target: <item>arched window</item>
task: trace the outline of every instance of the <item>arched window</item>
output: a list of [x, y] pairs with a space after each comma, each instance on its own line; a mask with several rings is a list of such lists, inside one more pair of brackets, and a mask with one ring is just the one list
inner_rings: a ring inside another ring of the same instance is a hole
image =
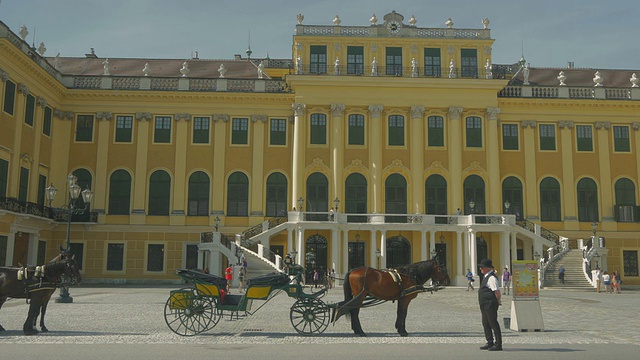
[[[88, 189], [92, 190], [92, 175], [88, 170], [84, 169], [78, 169], [73, 172], [73, 174], [77, 179], [77, 185], [83, 190]], [[90, 219], [90, 211], [88, 210], [81, 214], [76, 214], [72, 216], [72, 222], [88, 222]], [[76, 202], [76, 208], [83, 208], [86, 206], [81, 193]]]
[[[367, 180], [361, 173], [352, 173], [346, 178], [345, 193], [345, 212], [348, 214], [366, 214], [368, 209], [367, 204]], [[367, 216], [348, 216], [347, 221], [350, 222], [367, 222]]]
[[229, 176], [227, 194], [227, 216], [248, 216], [249, 183], [248, 177], [243, 172], [235, 172]]
[[560, 184], [555, 178], [547, 177], [540, 182], [540, 212], [542, 221], [561, 221], [561, 199]]
[[[485, 182], [480, 176], [476, 175], [470, 175], [465, 179], [463, 187], [464, 188], [465, 210], [465, 214], [484, 214], [486, 210], [485, 203]], [[473, 200], [473, 210], [470, 205], [470, 204]]]
[[[503, 203], [502, 204], [504, 212], [508, 214], [515, 214], [518, 221], [524, 219], [523, 193], [521, 181], [517, 178], [512, 176], [507, 178], [503, 181], [502, 188], [502, 199]], [[509, 207], [507, 208], [505, 204], [508, 200]]]
[[[443, 176], [435, 174], [428, 177], [425, 183], [425, 194], [426, 214], [437, 215], [447, 215], [447, 182]], [[447, 223], [448, 217], [436, 217], [436, 223]]]
[[583, 222], [588, 222], [599, 221], [598, 206], [598, 195], [596, 182], [589, 178], [583, 178], [578, 182], [577, 187], [578, 213], [578, 221]]
[[313, 279], [312, 277], [314, 269], [317, 269], [319, 274], [322, 276], [326, 274], [327, 266], [327, 261], [328, 241], [323, 235], [315, 234], [307, 238], [305, 249], [305, 264], [307, 283], [313, 283]]
[[266, 216], [270, 217], [285, 216], [287, 212], [287, 178], [281, 173], [277, 172], [271, 174], [267, 179], [266, 204]]
[[120, 169], [113, 172], [110, 178], [109, 201], [109, 206], [108, 210], [110, 215], [130, 215], [130, 209], [131, 181], [131, 175], [125, 170]]
[[197, 171], [192, 174], [189, 179], [188, 198], [188, 216], [209, 216], [209, 201], [210, 185], [209, 176], [205, 173], [201, 171]]
[[162, 170], [157, 170], [150, 176], [149, 195], [148, 215], [163, 215], [168, 216], [170, 209], [171, 179], [168, 173]]
[[621, 178], [615, 182], [615, 197], [616, 201], [615, 206], [615, 212], [614, 214], [616, 221], [623, 222], [629, 222], [638, 221], [638, 213], [636, 209], [636, 200], [635, 187], [632, 181], [626, 178]]
[[386, 250], [387, 254], [386, 265], [387, 268], [394, 268], [409, 264], [411, 263], [411, 247], [409, 241], [405, 238], [400, 235], [387, 239]]
[[[317, 172], [310, 175], [307, 180], [307, 192], [306, 211], [315, 213], [322, 212], [328, 212], [329, 208], [328, 203], [328, 180], [324, 174]], [[307, 220], [318, 221], [327, 221], [327, 215], [319, 214], [308, 214]]]
[[[399, 174], [392, 174], [385, 180], [385, 212], [388, 214], [407, 214], [407, 183], [405, 178]], [[407, 216], [385, 216], [385, 222], [394, 222], [407, 223]]]

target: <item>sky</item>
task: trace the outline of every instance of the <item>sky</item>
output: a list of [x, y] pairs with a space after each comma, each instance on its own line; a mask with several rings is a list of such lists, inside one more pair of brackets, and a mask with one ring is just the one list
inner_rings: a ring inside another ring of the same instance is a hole
[[413, 14], [418, 26], [443, 28], [447, 18], [452, 18], [455, 28], [482, 28], [481, 19], [489, 18], [493, 44], [492, 61], [497, 64], [513, 64], [523, 55], [531, 67], [566, 67], [569, 60], [579, 68], [640, 70], [639, 24], [640, 0], [439, 0], [174, 0], [0, 0], [0, 20], [17, 34], [22, 24], [29, 29], [28, 42], [38, 44], [43, 41], [47, 49], [45, 56], [82, 57], [93, 47], [98, 57], [189, 59], [196, 50], [203, 59], [231, 59], [235, 53], [244, 55], [250, 41], [253, 57], [290, 58], [297, 13], [304, 15], [304, 25], [331, 25], [334, 17], [339, 14], [343, 26], [368, 26], [371, 15], [376, 14], [380, 24], [384, 15], [394, 10], [405, 16], [405, 24]]

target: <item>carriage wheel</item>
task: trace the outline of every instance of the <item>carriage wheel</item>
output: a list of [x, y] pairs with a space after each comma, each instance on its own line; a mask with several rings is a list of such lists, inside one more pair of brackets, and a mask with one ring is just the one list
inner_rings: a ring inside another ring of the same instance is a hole
[[189, 296], [179, 297], [170, 296], [165, 305], [164, 314], [166, 323], [173, 332], [182, 336], [193, 336], [210, 329], [214, 327], [220, 319], [219, 312], [215, 305], [215, 299], [208, 297], [196, 296], [190, 289], [187, 289]]
[[300, 299], [295, 302], [290, 311], [290, 319], [293, 326], [297, 332], [303, 335], [311, 335], [315, 333], [320, 334], [325, 331], [330, 321], [330, 309], [323, 301], [316, 299]]

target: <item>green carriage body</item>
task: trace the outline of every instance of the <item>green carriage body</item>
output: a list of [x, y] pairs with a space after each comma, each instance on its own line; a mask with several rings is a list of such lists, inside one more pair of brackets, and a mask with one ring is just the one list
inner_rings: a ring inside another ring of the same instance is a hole
[[[290, 320], [297, 332], [304, 335], [309, 335], [323, 332], [328, 325], [331, 306], [324, 303], [320, 298], [326, 293], [326, 289], [313, 293], [305, 293], [301, 282], [304, 272], [301, 266], [294, 265], [289, 267], [287, 273], [275, 273], [249, 279], [245, 293], [241, 295], [235, 295], [225, 294], [226, 280], [221, 277], [202, 273], [198, 271], [181, 269], [177, 270], [175, 274], [192, 286], [176, 290], [172, 290], [165, 306], [165, 320], [170, 329], [178, 335], [187, 336], [192, 336], [213, 328], [224, 315], [229, 315], [230, 319], [239, 319], [248, 315], [253, 315], [273, 297], [283, 291], [290, 297], [296, 300], [290, 311]], [[257, 309], [251, 311], [254, 299], [264, 301]]]

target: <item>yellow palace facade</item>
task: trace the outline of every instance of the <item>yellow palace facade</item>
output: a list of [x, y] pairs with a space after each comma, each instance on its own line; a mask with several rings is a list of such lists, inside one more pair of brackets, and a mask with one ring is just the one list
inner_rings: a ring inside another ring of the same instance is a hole
[[[511, 65], [494, 65], [488, 18], [479, 29], [459, 29], [449, 19], [443, 28], [419, 28], [415, 21], [393, 12], [364, 26], [343, 26], [337, 16], [332, 25], [305, 25], [300, 15], [293, 39], [291, 59], [254, 59], [237, 56], [230, 60], [100, 58], [93, 51], [82, 58], [47, 57], [2, 23], [0, 32], [0, 266], [43, 263], [68, 243], [81, 260], [84, 278], [96, 282], [173, 282], [175, 268], [206, 268], [218, 274], [227, 261], [237, 262], [239, 248], [265, 258], [278, 267], [283, 254], [293, 253], [298, 263], [342, 274], [355, 266], [392, 267], [436, 256], [458, 284], [486, 256], [503, 268], [518, 259], [541, 259], [542, 266], [557, 260], [560, 253], [575, 250], [584, 253], [585, 277], [595, 268], [620, 271], [627, 284], [638, 284], [638, 253], [640, 246], [637, 187], [640, 176], [640, 89], [634, 71], [582, 69], [538, 69], [522, 62]], [[72, 173], [81, 189], [90, 188], [94, 196], [87, 211], [67, 217], [70, 198], [65, 179]], [[52, 200], [46, 194], [51, 183], [60, 191]]]

